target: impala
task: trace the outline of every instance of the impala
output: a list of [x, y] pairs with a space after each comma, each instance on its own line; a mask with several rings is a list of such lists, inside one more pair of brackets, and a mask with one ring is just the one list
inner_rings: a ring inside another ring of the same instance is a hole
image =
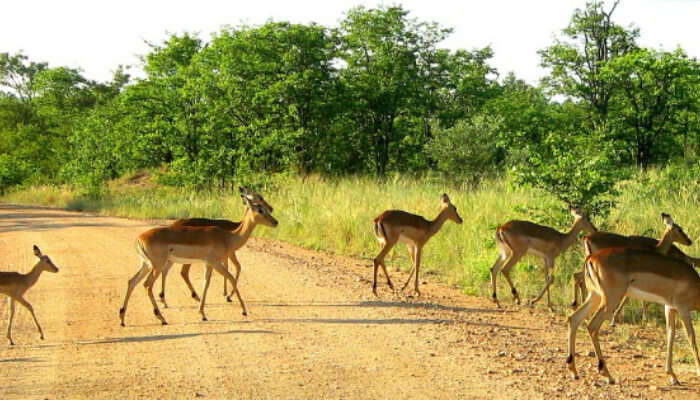
[[569, 328], [567, 365], [574, 380], [578, 377], [575, 365], [575, 337], [578, 326], [595, 311], [587, 326], [598, 361], [598, 369], [609, 383], [614, 383], [602, 355], [598, 338], [599, 330], [602, 323], [617, 307], [624, 297], [628, 296], [665, 305], [665, 311], [667, 334], [667, 354], [665, 367], [666, 373], [671, 376], [671, 384], [679, 384], [672, 368], [672, 348], [675, 335], [675, 314], [679, 314], [694, 353], [697, 374], [700, 375], [700, 364], [690, 312], [692, 310], [700, 310], [700, 278], [692, 266], [685, 262], [653, 251], [619, 247], [604, 249], [595, 253], [587, 258], [584, 265], [585, 279], [589, 292], [587, 299], [567, 320]]
[[[188, 218], [186, 219], [180, 219], [171, 224], [170, 227], [192, 226], [201, 227], [210, 226], [214, 226], [227, 231], [233, 231], [239, 227], [240, 223], [227, 220], [218, 220], [202, 218]], [[274, 208], [268, 203], [264, 199], [260, 194], [253, 192], [246, 188], [242, 188], [242, 193], [254, 204], [260, 205], [266, 209], [271, 214]], [[198, 302], [200, 299], [190, 281], [189, 274], [191, 264], [183, 264], [180, 273], [191, 292], [191, 297]], [[171, 263], [162, 271], [161, 291], [159, 296], [165, 307], [167, 308], [165, 296], [165, 286], [167, 274], [173, 264]], [[231, 259], [236, 269], [236, 282], [238, 282], [241, 270], [240, 264], [234, 254]], [[227, 280], [224, 278], [224, 296], [227, 296], [227, 301], [232, 301], [233, 289], [229, 295], [227, 289]], [[228, 270], [228, 262], [226, 262], [226, 267]]]
[[500, 249], [499, 257], [491, 268], [492, 296], [495, 303], [501, 308], [497, 298], [496, 285], [496, 276], [501, 269], [511, 289], [511, 292], [517, 304], [520, 304], [520, 298], [509, 276], [511, 268], [526, 254], [536, 255], [543, 259], [544, 265], [545, 286], [537, 297], [529, 302], [534, 305], [547, 291], [547, 305], [551, 308], [549, 288], [554, 280], [550, 273], [553, 268], [556, 257], [572, 245], [580, 231], [596, 232], [597, 230], [579, 208], [568, 207], [575, 221], [567, 233], [561, 233], [549, 227], [540, 225], [527, 221], [513, 220], [497, 228], [495, 239]]
[[[635, 248], [644, 250], [655, 251], [660, 254], [664, 254], [688, 263], [689, 261], [694, 259], [686, 255], [673, 245], [674, 242], [682, 244], [687, 246], [692, 244], [691, 240], [684, 232], [681, 227], [674, 223], [672, 218], [669, 214], [663, 213], [661, 215], [662, 220], [666, 226], [664, 233], [660, 241], [650, 238], [635, 236], [629, 237], [612, 233], [604, 232], [597, 232], [584, 237], [583, 242], [583, 252], [586, 257], [604, 248], [617, 247]], [[585, 292], [584, 271], [573, 274], [574, 288], [574, 300], [571, 307], [576, 307], [579, 291], [582, 302]], [[626, 297], [620, 304], [619, 308], [614, 312], [612, 317], [611, 326], [615, 326], [615, 321], [619, 313], [627, 301]], [[647, 304], [643, 302], [643, 315], [646, 315]], [[692, 260], [689, 264], [693, 265]]]
[[147, 276], [149, 276], [144, 285], [154, 309], [154, 313], [163, 325], [167, 324], [157, 305], [152, 291], [154, 282], [170, 262], [190, 263], [198, 261], [206, 263], [206, 274], [199, 309], [203, 321], [207, 320], [204, 310], [206, 296], [210, 282], [212, 270], [216, 270], [232, 283], [234, 291], [242, 308], [243, 315], [247, 315], [247, 310], [238, 290], [235, 279], [224, 265], [227, 258], [234, 260], [234, 252], [245, 244], [256, 226], [260, 224], [275, 228], [279, 223], [263, 206], [253, 203], [246, 197], [241, 187], [241, 197], [246, 205], [246, 211], [238, 228], [231, 232], [215, 227], [162, 227], [152, 229], [141, 234], [137, 241], [137, 250], [141, 259], [141, 269], [129, 280], [123, 306], [120, 310], [121, 325], [124, 326], [124, 320], [130, 295], [137, 284]]
[[15, 304], [19, 303], [29, 310], [37, 327], [40, 334], [40, 339], [44, 339], [43, 331], [37, 319], [32, 306], [23, 296], [38, 280], [42, 272], [45, 271], [56, 273], [58, 269], [48, 256], [42, 254], [38, 247], [34, 244], [33, 249], [34, 253], [39, 259], [30, 272], [26, 274], [15, 272], [0, 272], [0, 293], [8, 295], [9, 317], [7, 332], [7, 338], [10, 345], [14, 345], [11, 336], [12, 323], [15, 312]]
[[448, 219], [458, 224], [463, 222], [462, 218], [458, 215], [456, 207], [450, 201], [448, 195], [444, 194], [441, 197], [441, 210], [437, 217], [431, 221], [417, 215], [398, 210], [387, 210], [374, 219], [374, 233], [382, 248], [374, 260], [374, 271], [373, 292], [377, 297], [377, 281], [378, 267], [381, 265], [389, 287], [393, 290], [393, 285], [388, 274], [384, 259], [386, 255], [398, 241], [407, 244], [412, 261], [413, 267], [408, 279], [401, 290], [406, 289], [415, 271], [415, 292], [420, 296], [419, 285], [419, 270], [423, 246], [427, 243], [429, 239], [437, 233]]

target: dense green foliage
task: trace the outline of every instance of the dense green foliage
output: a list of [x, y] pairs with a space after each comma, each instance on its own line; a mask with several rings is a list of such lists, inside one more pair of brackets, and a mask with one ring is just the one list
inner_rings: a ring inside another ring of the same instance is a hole
[[494, 53], [490, 48], [450, 50], [439, 47], [452, 30], [413, 18], [401, 6], [349, 9], [337, 28], [272, 21], [260, 26], [226, 26], [206, 41], [190, 33], [173, 35], [152, 46], [143, 59], [144, 79], [131, 79], [126, 68], [118, 67], [111, 82], [90, 82], [78, 69], [32, 61], [24, 54], [0, 53], [0, 190], [20, 184], [55, 183], [76, 185], [88, 198], [103, 196], [105, 182], [136, 170], [152, 170], [161, 184], [192, 188], [226, 188], [238, 183], [263, 183], [276, 173], [391, 176], [397, 173], [433, 176], [437, 173], [471, 184], [505, 171], [514, 171], [515, 181], [544, 189], [565, 202], [581, 204], [598, 213], [607, 213], [614, 202], [614, 183], [628, 176], [634, 168], [695, 161], [700, 140], [700, 65], [680, 49], [672, 52], [639, 47], [639, 30], [616, 25], [612, 17], [619, 1], [610, 6], [595, 1], [574, 12], [570, 23], [552, 45], [540, 51], [542, 64], [550, 73], [535, 87], [511, 74], [502, 78], [489, 63]]

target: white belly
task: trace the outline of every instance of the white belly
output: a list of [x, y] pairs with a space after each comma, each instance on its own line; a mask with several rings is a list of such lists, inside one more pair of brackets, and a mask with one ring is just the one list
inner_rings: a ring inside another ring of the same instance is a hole
[[407, 237], [403, 235], [399, 235], [399, 237], [398, 241], [402, 243], [412, 243], [412, 241]]
[[187, 264], [200, 263], [204, 261], [200, 259], [189, 258], [183, 257], [179, 257], [172, 255], [170, 257], [169, 255], [169, 260], [175, 263], [183, 264]]
[[656, 294], [644, 291], [633, 287], [629, 287], [627, 293], [628, 296], [634, 298], [644, 301], [657, 303], [662, 304], [667, 304], [664, 298]]

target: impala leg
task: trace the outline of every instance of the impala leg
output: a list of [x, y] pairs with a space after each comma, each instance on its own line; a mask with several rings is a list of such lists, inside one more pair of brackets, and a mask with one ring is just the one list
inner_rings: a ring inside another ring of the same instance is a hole
[[642, 319], [645, 323], [649, 320], [647, 319], [648, 313], [648, 308], [650, 303], [648, 302], [642, 301]]
[[386, 241], [379, 254], [375, 257], [374, 262], [374, 271], [373, 288], [373, 292], [378, 298], [377, 289], [377, 279], [378, 269], [380, 265], [381, 265], [385, 275], [386, 275], [388, 285], [393, 291], [394, 287], [389, 277], [386, 267], [384, 259], [386, 255], [391, 249], [395, 243], [390, 243]]
[[680, 316], [693, 352], [695, 360], [696, 370], [696, 374], [700, 376], [700, 358], [698, 352], [694, 330], [692, 323], [691, 317], [689, 311], [685, 310], [679, 312]]
[[40, 334], [40, 339], [44, 341], [44, 336], [43, 331], [40, 325], [36, 316], [33, 308], [31, 304], [23, 298], [21, 297], [16, 297], [15, 300], [17, 302], [24, 306], [31, 314], [35, 323], [36, 326]]
[[11, 331], [12, 323], [15, 312], [15, 302], [13, 298], [12, 297], [8, 297], [8, 307], [9, 313], [8, 311], [9, 317], [8, 319], [7, 338], [9, 342], [9, 345], [14, 345], [14, 344], [11, 337]]
[[182, 278], [185, 282], [191, 292], [191, 296], [195, 301], [199, 301], [200, 300], [198, 295], [195, 290], [191, 282], [189, 277], [189, 273], [191, 266], [191, 264], [183, 264], [181, 269], [180, 274]]
[[[608, 311], [606, 306], [600, 306], [589, 323], [588, 328], [589, 335], [593, 344], [595, 353], [598, 360], [598, 367], [599, 371], [606, 379], [609, 384], [613, 384], [615, 379], [611, 376], [603, 359], [602, 353], [599, 342], [599, 332], [602, 322], [609, 316], [610, 312]], [[611, 304], [617, 304], [618, 300]]]
[[247, 309], [237, 287], [237, 284], [235, 279], [224, 265], [224, 261], [220, 261], [217, 263], [212, 263], [213, 268], [231, 282], [234, 291], [238, 299], [242, 309], [242, 315], [247, 316]]
[[199, 310], [203, 321], [207, 321], [207, 319], [204, 311], [204, 307], [209, 286], [213, 270], [211, 265], [208, 262], [206, 265], [202, 293]]
[[[236, 277], [235, 275], [236, 289], [237, 287], [237, 283], [238, 283], [241, 271], [241, 265], [234, 252], [229, 258], [233, 264], [236, 269]], [[231, 293], [227, 296], [227, 300], [228, 302], [232, 302], [231, 297], [234, 293], [234, 288], [232, 288]], [[228, 265], [227, 263], [226, 268], [228, 271]], [[224, 279], [225, 283], [228, 280]]]
[[579, 294], [582, 302], [583, 302], [585, 297], [584, 290], [584, 272], [582, 271], [573, 274], [572, 278], [573, 284], [573, 301], [570, 306], [576, 308], [578, 302]]
[[161, 291], [159, 294], [160, 299], [163, 304], [164, 308], [168, 308], [167, 303], [165, 297], [165, 289], [167, 273], [168, 273], [173, 264], [172, 262], [168, 261], [165, 266], [162, 272], [161, 281]]
[[547, 293], [547, 306], [551, 309], [550, 290], [549, 292], [550, 287], [554, 280], [551, 274], [554, 265], [552, 259], [546, 258], [544, 260], [544, 264], [543, 271], [545, 279], [545, 285], [542, 290], [537, 297], [530, 301], [529, 304], [533, 305], [542, 298], [545, 292]]
[[623, 308], [627, 303], [629, 299], [626, 295], [622, 300], [619, 305], [615, 310], [612, 316], [612, 320], [611, 321], [610, 326], [614, 326], [616, 325], [616, 321], [618, 318], [618, 316]]
[[665, 370], [666, 374], [670, 376], [672, 385], [678, 385], [679, 382], [672, 368], [672, 358], [673, 346], [675, 335], [675, 317], [676, 311], [666, 304], [665, 309], [666, 328], [667, 340], [667, 353], [666, 357]]
[[[520, 253], [512, 252], [510, 258], [507, 262], [502, 268], [502, 272], [505, 278], [511, 289], [511, 292], [516, 303], [519, 305], [521, 301], [518, 293], [514, 286], [510, 277], [510, 271], [517, 263], [522, 257], [525, 253]], [[494, 288], [494, 295], [495, 293], [495, 281], [494, 272], [492, 269], [492, 284]]]
[[505, 262], [508, 256], [506, 252], [502, 251], [501, 253], [493, 265], [490, 270], [492, 287], [492, 297], [493, 301], [497, 304], [498, 308], [500, 308], [500, 304], [497, 299], [496, 280], [496, 276], [502, 266]]
[[410, 245], [411, 244], [407, 245], [407, 249], [408, 248], [412, 264], [408, 279], [407, 280], [401, 289], [402, 293], [403, 292], [410, 282], [415, 272], [416, 258], [416, 246], [414, 245]]
[[[230, 295], [229, 297], [227, 288], [228, 280], [226, 279], [224, 279], [223, 295], [227, 298], [227, 301], [231, 302]], [[226, 270], [229, 270], [228, 261], [228, 259], [227, 258], [224, 262]]]
[[155, 282], [160, 274], [160, 270], [153, 268], [150, 275], [146, 281], [144, 285], [146, 289], [148, 296], [151, 301], [153, 307], [153, 311], [156, 317], [160, 320], [162, 325], [167, 325], [167, 321], [166, 321], [158, 307], [157, 303], [153, 294], [153, 287]]
[[121, 326], [125, 326], [124, 319], [130, 297], [134, 289], [138, 284], [142, 280], [148, 275], [149, 271], [149, 266], [146, 261], [142, 261], [141, 269], [128, 281], [128, 286], [123, 305], [119, 312], [120, 318], [120, 322]]
[[569, 330], [568, 341], [568, 347], [569, 353], [567, 359], [567, 366], [573, 379], [578, 379], [578, 377], [575, 365], [575, 345], [576, 333], [580, 325], [592, 312], [595, 309], [599, 306], [601, 299], [598, 293], [590, 292], [588, 297], [578, 309], [571, 315], [567, 318], [567, 322]]
[[421, 261], [422, 251], [422, 247], [416, 246], [416, 254], [415, 259], [416, 257], [415, 266], [415, 291], [418, 296], [422, 296], [421, 295], [419, 288], [419, 273]]

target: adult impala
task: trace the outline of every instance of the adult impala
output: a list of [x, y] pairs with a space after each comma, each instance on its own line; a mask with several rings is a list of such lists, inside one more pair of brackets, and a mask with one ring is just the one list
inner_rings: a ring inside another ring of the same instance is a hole
[[129, 280], [123, 306], [120, 310], [120, 320], [123, 327], [129, 298], [136, 285], [148, 275], [145, 286], [156, 316], [163, 325], [167, 324], [157, 305], [152, 291], [154, 282], [170, 262], [190, 263], [199, 261], [206, 263], [206, 272], [199, 310], [203, 321], [207, 320], [204, 310], [212, 270], [216, 270], [231, 282], [243, 311], [243, 315], [247, 315], [247, 310], [238, 290], [235, 279], [224, 265], [227, 258], [231, 259], [235, 251], [245, 244], [256, 226], [260, 224], [275, 228], [279, 223], [263, 206], [253, 203], [246, 197], [241, 187], [241, 197], [246, 205], [246, 211], [238, 228], [231, 232], [215, 227], [186, 227], [188, 226], [155, 228], [141, 234], [137, 241], [137, 250], [141, 259], [141, 269]]
[[[583, 251], [585, 258], [590, 255], [605, 248], [618, 247], [636, 248], [644, 250], [655, 251], [660, 254], [664, 254], [688, 263], [692, 265], [693, 258], [685, 254], [672, 244], [679, 243], [687, 246], [693, 243], [681, 227], [674, 223], [672, 217], [668, 214], [662, 212], [661, 217], [666, 227], [663, 235], [660, 241], [649, 238], [637, 236], [625, 236], [607, 232], [597, 232], [584, 237], [583, 242]], [[574, 300], [571, 306], [576, 307], [578, 297], [577, 293], [580, 292], [581, 301], [583, 301], [585, 290], [584, 271], [573, 274], [574, 288]], [[620, 303], [620, 307], [613, 313], [611, 325], [615, 326], [615, 321], [619, 313], [627, 301], [627, 297]], [[643, 310], [645, 316], [647, 304], [643, 303]]]
[[30, 272], [26, 274], [15, 272], [0, 272], [0, 293], [7, 295], [8, 297], [9, 318], [7, 332], [7, 338], [10, 345], [14, 345], [11, 335], [12, 322], [15, 312], [15, 304], [19, 303], [29, 310], [40, 334], [40, 339], [44, 339], [43, 331], [37, 319], [32, 306], [23, 296], [31, 287], [35, 285], [43, 271], [47, 271], [55, 273], [59, 270], [48, 256], [42, 254], [38, 247], [34, 244], [33, 249], [35, 256], [40, 259], [34, 266]]
[[520, 304], [520, 298], [509, 276], [511, 268], [526, 254], [536, 255], [543, 259], [544, 265], [545, 286], [537, 297], [529, 303], [534, 305], [547, 291], [547, 306], [551, 307], [549, 288], [553, 281], [551, 274], [556, 257], [572, 245], [580, 231], [596, 232], [597, 230], [579, 208], [569, 206], [569, 209], [575, 221], [567, 233], [561, 233], [552, 228], [527, 221], [513, 220], [497, 228], [495, 239], [500, 249], [499, 257], [491, 268], [492, 296], [495, 303], [501, 308], [497, 298], [496, 283], [496, 276], [501, 269], [511, 289], [511, 292], [517, 304]]
[[579, 325], [595, 311], [588, 324], [588, 329], [598, 361], [599, 372], [606, 377], [609, 383], [614, 383], [602, 355], [598, 338], [599, 330], [602, 323], [617, 307], [624, 297], [628, 296], [642, 300], [656, 302], [665, 305], [667, 336], [667, 353], [665, 369], [673, 384], [678, 384], [678, 380], [672, 369], [672, 349], [675, 332], [675, 314], [679, 314], [694, 353], [697, 374], [700, 375], [700, 362], [690, 313], [691, 309], [700, 311], [700, 278], [694, 268], [685, 262], [653, 251], [619, 247], [604, 249], [586, 258], [584, 268], [586, 285], [589, 290], [588, 299], [568, 318], [569, 332], [567, 365], [574, 380], [578, 377], [575, 365], [575, 336]]
[[387, 210], [374, 219], [374, 233], [382, 248], [380, 252], [374, 259], [374, 269], [373, 292], [377, 297], [377, 281], [378, 267], [381, 265], [389, 286], [393, 290], [394, 288], [387, 271], [384, 259], [387, 253], [399, 242], [407, 244], [413, 265], [411, 272], [408, 279], [401, 290], [406, 289], [415, 271], [415, 292], [420, 296], [419, 285], [419, 272], [422, 249], [429, 239], [439, 231], [447, 220], [451, 220], [459, 225], [463, 222], [462, 218], [458, 215], [456, 207], [451, 203], [447, 194], [442, 194], [441, 199], [441, 210], [434, 220], [428, 222], [424, 217], [399, 210]]
[[[174, 227], [186, 226], [205, 227], [217, 227], [224, 230], [233, 231], [239, 227], [240, 222], [218, 219], [220, 220], [201, 218], [178, 219], [169, 226]], [[266, 202], [263, 196], [246, 188], [240, 188], [242, 194], [254, 204], [262, 205], [269, 213], [273, 213], [273, 208], [270, 204]], [[191, 297], [197, 301], [201, 300], [192, 285], [189, 276], [191, 264], [183, 264], [180, 273], [191, 292]], [[161, 289], [159, 296], [165, 307], [167, 308], [165, 296], [165, 286], [167, 274], [173, 264], [170, 263], [162, 272]], [[234, 253], [231, 259], [236, 269], [236, 282], [238, 282], [240, 275], [241, 267]], [[229, 295], [227, 289], [227, 284], [228, 280], [224, 278], [224, 295], [230, 303], [233, 289]], [[226, 267], [228, 270], [228, 262], [226, 262]]]

